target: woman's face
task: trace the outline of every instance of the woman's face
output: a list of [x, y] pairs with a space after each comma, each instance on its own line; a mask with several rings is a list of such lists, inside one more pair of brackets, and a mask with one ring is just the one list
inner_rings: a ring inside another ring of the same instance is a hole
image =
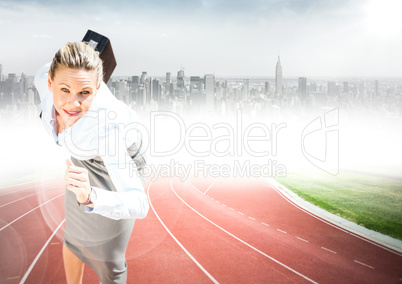
[[83, 69], [74, 69], [66, 67], [62, 67], [56, 71], [53, 81], [49, 75], [48, 80], [49, 89], [53, 94], [53, 102], [56, 110], [66, 125], [64, 125], [65, 128], [69, 127], [79, 120], [88, 111], [97, 92], [101, 84], [97, 84], [97, 75], [95, 71], [87, 71]]

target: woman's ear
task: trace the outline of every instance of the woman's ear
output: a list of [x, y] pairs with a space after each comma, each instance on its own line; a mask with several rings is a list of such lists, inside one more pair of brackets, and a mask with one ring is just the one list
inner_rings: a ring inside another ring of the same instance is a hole
[[52, 91], [51, 87], [52, 89], [52, 83], [53, 83], [50, 77], [50, 75], [48, 72], [48, 88], [51, 93]]

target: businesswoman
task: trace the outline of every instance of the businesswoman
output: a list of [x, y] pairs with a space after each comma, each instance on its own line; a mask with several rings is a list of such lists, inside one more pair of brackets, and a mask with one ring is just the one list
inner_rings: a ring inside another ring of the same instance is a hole
[[63, 257], [67, 283], [81, 283], [85, 262], [94, 270], [103, 284], [112, 283], [127, 283], [127, 268], [125, 253], [135, 220], [146, 216], [149, 208], [147, 197], [144, 191], [144, 180], [140, 173], [145, 161], [140, 153], [141, 142], [137, 131], [125, 131], [128, 125], [136, 123], [135, 113], [126, 105], [115, 98], [102, 80], [103, 73], [102, 62], [98, 53], [90, 46], [82, 42], [66, 43], [55, 55], [51, 63], [41, 68], [35, 76], [35, 84], [41, 98], [40, 110], [42, 123], [55, 142], [67, 150], [72, 158], [66, 160], [66, 169], [64, 178], [66, 186], [65, 199], [65, 213], [66, 223], [64, 235]]

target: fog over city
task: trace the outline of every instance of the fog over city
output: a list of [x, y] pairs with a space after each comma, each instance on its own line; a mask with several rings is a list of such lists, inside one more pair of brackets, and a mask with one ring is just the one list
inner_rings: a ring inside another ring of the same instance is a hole
[[111, 39], [118, 65], [107, 85], [115, 97], [129, 105], [138, 113], [148, 157], [148, 176], [174, 176], [198, 175], [221, 176], [229, 175], [260, 176], [285, 176], [288, 172], [301, 170], [336, 175], [343, 170], [367, 172], [400, 177], [402, 166], [401, 158], [402, 80], [402, 21], [396, 11], [402, 10], [401, 1], [290, 1], [284, 1], [115, 1], [113, 5], [106, 1], [34, 1], [1, 1], [0, 6], [0, 30], [2, 37], [0, 48], [0, 125], [2, 134], [0, 153], [3, 157], [0, 165], [1, 181], [5, 184], [18, 180], [59, 176], [64, 172], [66, 154], [43, 129], [37, 109], [40, 100], [32, 78], [40, 67], [51, 60], [55, 52], [67, 41], [80, 41], [89, 28]]

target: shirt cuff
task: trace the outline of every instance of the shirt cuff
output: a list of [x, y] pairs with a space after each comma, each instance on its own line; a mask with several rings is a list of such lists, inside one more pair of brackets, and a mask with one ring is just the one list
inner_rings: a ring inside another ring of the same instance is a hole
[[92, 188], [96, 193], [96, 199], [93, 203], [93, 208], [88, 206], [85, 206], [85, 212], [92, 213], [97, 213], [102, 215], [108, 212], [109, 212], [113, 211], [115, 203], [111, 199], [115, 198], [114, 192], [111, 192], [92, 186]]
[[85, 206], [85, 212], [87, 213], [91, 213], [92, 212], [94, 208], [87, 206]]

